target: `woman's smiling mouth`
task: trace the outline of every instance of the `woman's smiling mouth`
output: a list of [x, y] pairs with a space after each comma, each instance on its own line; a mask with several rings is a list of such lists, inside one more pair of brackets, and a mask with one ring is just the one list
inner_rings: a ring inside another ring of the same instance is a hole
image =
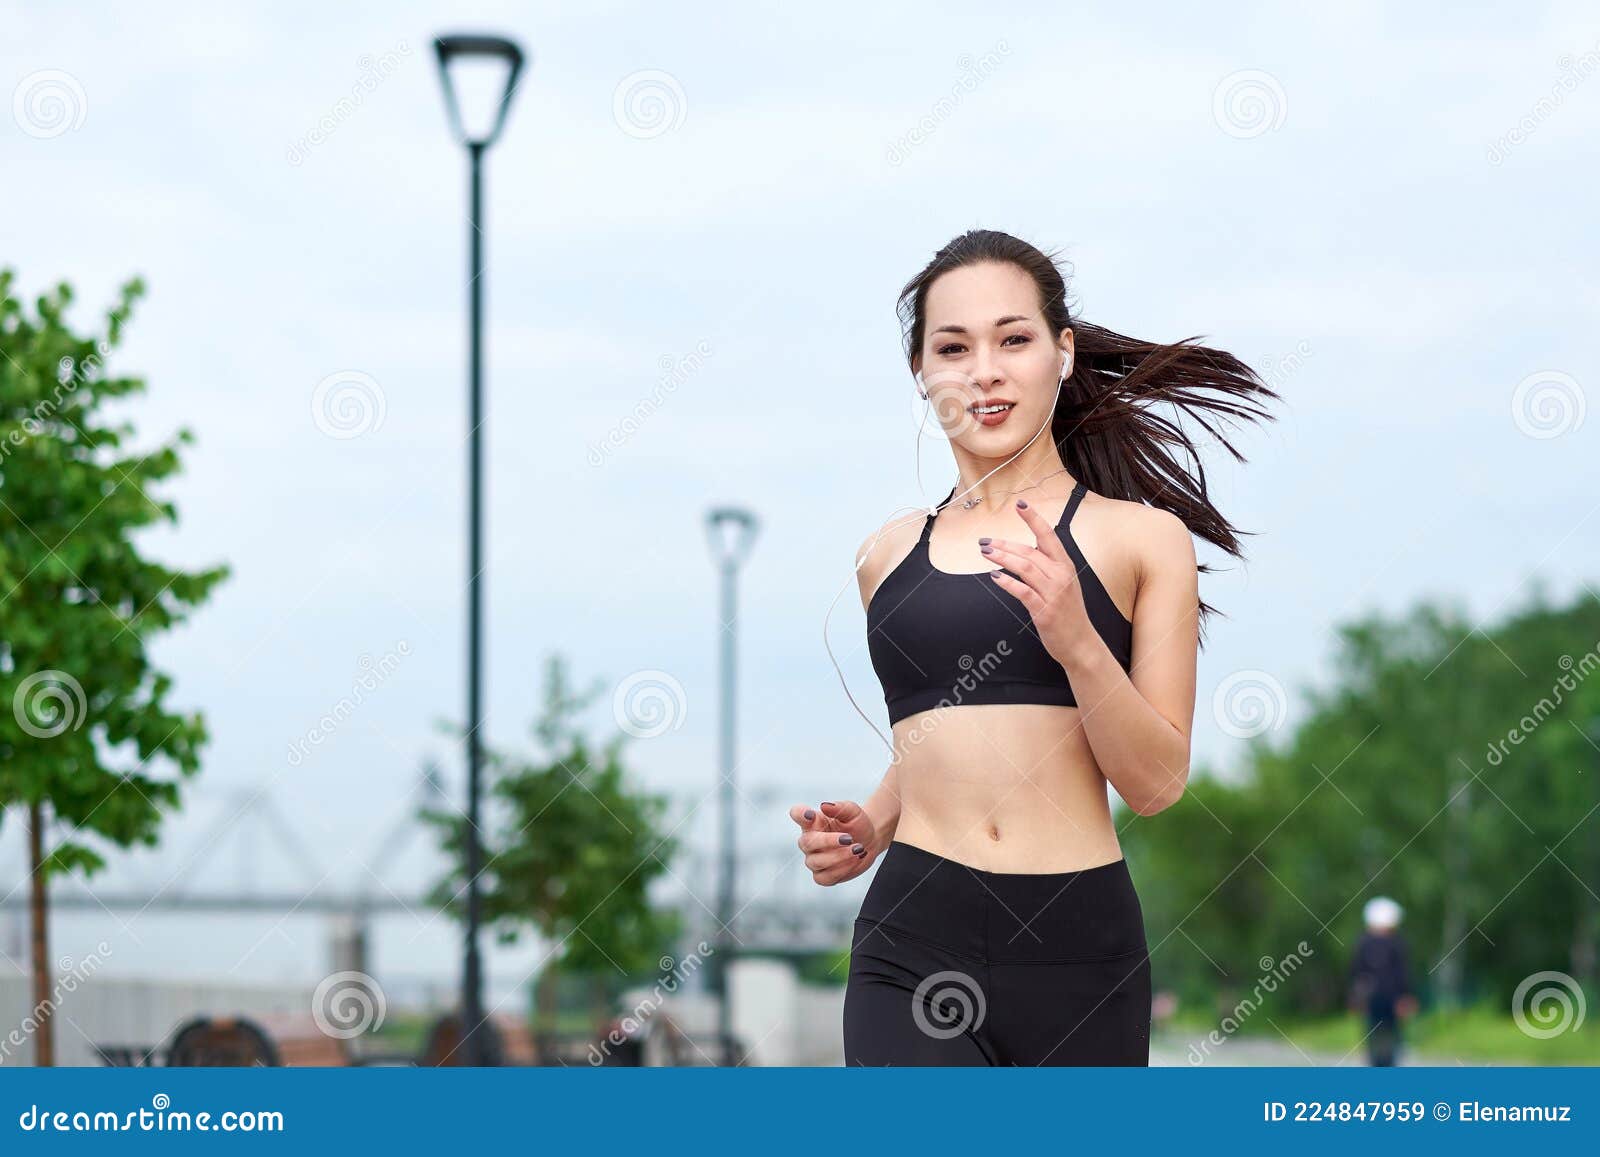
[[1001, 401], [975, 403], [968, 407], [968, 412], [974, 415], [979, 423], [987, 427], [997, 426], [1004, 422], [1014, 407], [1014, 403]]

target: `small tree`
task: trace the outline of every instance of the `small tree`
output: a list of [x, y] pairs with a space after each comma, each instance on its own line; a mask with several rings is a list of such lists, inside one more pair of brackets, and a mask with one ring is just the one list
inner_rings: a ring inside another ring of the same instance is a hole
[[[532, 929], [554, 944], [537, 986], [539, 1020], [548, 1027], [553, 1018], [557, 968], [589, 977], [597, 1013], [610, 994], [608, 982], [651, 970], [680, 932], [676, 913], [653, 910], [648, 899], [649, 884], [665, 871], [677, 844], [660, 830], [668, 799], [630, 789], [620, 753], [627, 738], [620, 733], [597, 751], [573, 721], [601, 687], [577, 695], [569, 691], [562, 660], [550, 658], [543, 710], [533, 728], [541, 753], [531, 762], [486, 749], [484, 764], [491, 806], [485, 810], [479, 895], [484, 922], [502, 944], [516, 943], [523, 932]], [[465, 872], [464, 817], [456, 812], [424, 810], [422, 819], [438, 826], [453, 869], [432, 891], [430, 900], [464, 919]]]
[[[63, 319], [74, 294], [64, 282], [37, 299], [33, 317], [12, 293], [13, 272], [0, 269], [0, 623], [0, 820], [13, 803], [28, 810], [31, 946], [39, 1065], [54, 1064], [46, 902], [48, 878], [77, 869], [91, 877], [105, 861], [78, 833], [99, 835], [119, 847], [156, 844], [162, 811], [179, 807], [178, 783], [147, 774], [157, 760], [165, 760], [186, 776], [196, 774], [206, 733], [200, 714], [177, 714], [165, 704], [172, 679], [149, 664], [146, 645], [152, 636], [182, 621], [229, 572], [225, 566], [188, 574], [145, 559], [133, 543], [134, 532], [155, 522], [177, 523], [175, 506], [152, 496], [153, 485], [179, 472], [178, 444], [193, 441], [187, 428], [152, 453], [123, 452], [132, 424], [108, 425], [103, 405], [145, 390], [141, 379], [110, 377], [104, 367], [144, 286], [136, 278], [125, 285], [100, 337], [78, 336]], [[46, 810], [72, 828], [70, 836], [46, 848]]]

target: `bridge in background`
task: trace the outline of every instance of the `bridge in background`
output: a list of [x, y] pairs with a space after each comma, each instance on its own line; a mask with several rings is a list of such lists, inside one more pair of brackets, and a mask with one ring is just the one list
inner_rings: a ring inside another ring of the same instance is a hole
[[[332, 882], [293, 820], [266, 792], [237, 789], [222, 793], [222, 815], [202, 833], [197, 849], [175, 872], [157, 871], [161, 883], [108, 883], [105, 887], [76, 878], [51, 884], [50, 901], [52, 911], [269, 915], [322, 915], [330, 918], [338, 957], [359, 957], [372, 920], [400, 914], [433, 916], [436, 908], [410, 883], [397, 890], [389, 885], [403, 856], [411, 852], [414, 861], [420, 836], [432, 834], [416, 815], [424, 807], [442, 810], [448, 805], [438, 768], [425, 766], [412, 795], [412, 807], [377, 838], [372, 855], [363, 858], [360, 886]], [[738, 867], [741, 906], [730, 929], [738, 952], [793, 956], [840, 950], [848, 945], [857, 897], [816, 888], [806, 877], [793, 844], [742, 850]], [[715, 853], [688, 845], [673, 862], [674, 891], [662, 890], [661, 902], [682, 914], [686, 942], [715, 941]], [[261, 883], [259, 871], [263, 846], [270, 846], [302, 875], [303, 886]], [[0, 880], [0, 913], [26, 911], [29, 900], [25, 879]], [[231, 851], [236, 865], [230, 881], [222, 869]], [[443, 875], [444, 857], [432, 848], [437, 875]], [[190, 799], [204, 797], [205, 786], [195, 785]]]

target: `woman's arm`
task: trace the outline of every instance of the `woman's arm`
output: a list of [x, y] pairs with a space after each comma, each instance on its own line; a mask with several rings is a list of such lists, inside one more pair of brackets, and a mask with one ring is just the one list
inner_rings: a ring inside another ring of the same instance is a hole
[[[900, 816], [901, 804], [896, 773], [897, 763], [891, 763], [877, 788], [861, 807], [874, 827], [873, 841], [878, 846], [866, 848], [865, 858], [869, 861], [892, 840]], [[874, 543], [892, 534], [895, 528], [904, 524], [906, 520], [892, 518], [876, 531], [863, 540], [856, 552], [856, 558], [868, 560], [857, 569], [858, 588], [864, 612], [869, 608], [870, 602], [890, 554], [899, 554], [898, 548], [873, 554]]]
[[1186, 787], [1190, 757], [1190, 737], [1195, 703], [1199, 597], [1196, 559], [1191, 535], [1184, 523], [1170, 512], [1148, 509], [1139, 513], [1150, 522], [1137, 536], [1147, 545], [1141, 560], [1135, 611], [1131, 672], [1125, 672], [1097, 631], [1083, 632], [1078, 644], [1059, 656], [1079, 703], [1081, 724], [1102, 772], [1132, 809], [1140, 815], [1152, 815], [1175, 803]]

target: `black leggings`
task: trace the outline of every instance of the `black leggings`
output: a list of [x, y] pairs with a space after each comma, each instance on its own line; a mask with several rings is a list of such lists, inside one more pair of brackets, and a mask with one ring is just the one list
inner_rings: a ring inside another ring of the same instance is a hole
[[846, 1066], [1148, 1065], [1151, 1004], [1149, 959], [1140, 904], [1124, 859], [1078, 871], [1044, 874], [985, 872], [893, 840], [879, 864], [855, 922], [843, 1013]]

